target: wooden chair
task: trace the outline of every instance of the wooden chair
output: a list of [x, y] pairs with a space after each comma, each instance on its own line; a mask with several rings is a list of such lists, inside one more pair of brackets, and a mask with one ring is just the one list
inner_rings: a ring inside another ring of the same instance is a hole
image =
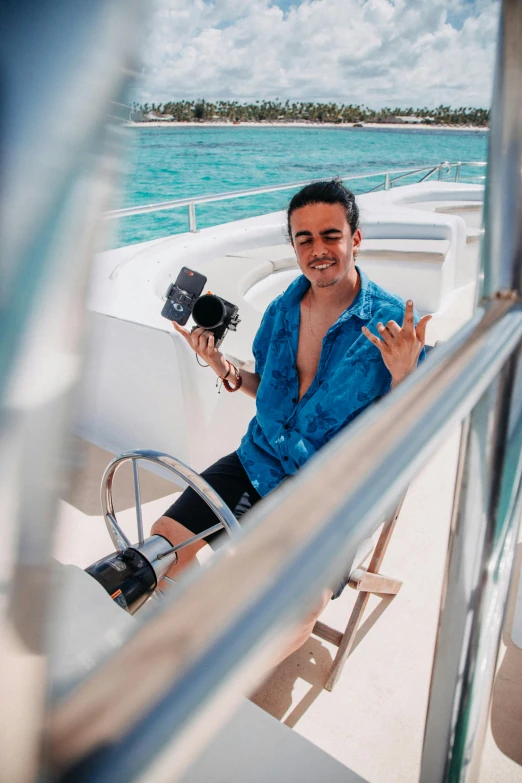
[[351, 651], [355, 637], [371, 594], [397, 594], [403, 584], [399, 580], [387, 577], [379, 573], [380, 568], [401, 510], [405, 495], [404, 494], [392, 515], [385, 521], [370, 561], [368, 568], [357, 567], [350, 573], [348, 585], [359, 593], [345, 629], [343, 633], [319, 621], [315, 623], [313, 634], [337, 646], [338, 650], [327, 679], [325, 687], [328, 691], [332, 691], [343, 669], [345, 663]]

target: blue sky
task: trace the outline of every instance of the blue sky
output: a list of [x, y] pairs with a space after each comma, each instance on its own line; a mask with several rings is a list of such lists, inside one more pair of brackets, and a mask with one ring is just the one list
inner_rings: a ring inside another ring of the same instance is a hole
[[271, 4], [279, 6], [283, 11], [287, 11], [291, 6], [297, 6], [301, 3], [294, 1], [296, 0], [279, 0], [279, 2], [274, 2]]
[[153, 102], [193, 98], [241, 100], [280, 99], [358, 103], [377, 108], [385, 106], [489, 106], [499, 8], [498, 0], [281, 0], [251, 0], [239, 4], [238, 0], [158, 0], [143, 51], [143, 75], [137, 90], [137, 100]]

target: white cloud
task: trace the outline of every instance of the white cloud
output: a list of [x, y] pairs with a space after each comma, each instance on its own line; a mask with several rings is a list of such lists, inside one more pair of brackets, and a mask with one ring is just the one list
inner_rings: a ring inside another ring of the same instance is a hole
[[490, 101], [499, 0], [365, 0], [305, 0], [292, 6], [284, 1], [285, 10], [269, 0], [252, 0], [238, 8], [237, 0], [161, 0], [153, 17], [143, 52], [143, 78], [137, 90], [137, 100], [153, 102], [193, 98], [251, 100], [270, 98], [358, 103], [372, 107], [416, 105], [489, 106]]

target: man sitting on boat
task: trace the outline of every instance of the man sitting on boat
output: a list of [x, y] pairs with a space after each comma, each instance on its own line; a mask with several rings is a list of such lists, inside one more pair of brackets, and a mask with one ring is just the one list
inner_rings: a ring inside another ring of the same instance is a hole
[[[174, 322], [174, 327], [221, 379], [229, 392], [241, 391], [256, 399], [256, 413], [237, 451], [220, 459], [201, 474], [239, 518], [262, 498], [299, 470], [311, 456], [363, 411], [405, 378], [422, 358], [428, 315], [416, 322], [413, 305], [375, 285], [355, 264], [362, 237], [359, 227], [359, 214], [354, 195], [337, 180], [309, 184], [292, 198], [287, 213], [288, 233], [302, 273], [267, 309], [254, 341], [255, 373], [237, 369], [215, 346], [213, 333], [200, 328], [191, 333]], [[216, 524], [212, 511], [190, 487], [152, 527], [152, 534], [164, 535], [174, 546]], [[334, 592], [326, 588], [314, 612], [307, 618], [286, 655], [298, 649], [310, 635], [315, 622]], [[193, 561], [204, 540], [179, 551], [179, 560], [168, 574], [173, 577]]]

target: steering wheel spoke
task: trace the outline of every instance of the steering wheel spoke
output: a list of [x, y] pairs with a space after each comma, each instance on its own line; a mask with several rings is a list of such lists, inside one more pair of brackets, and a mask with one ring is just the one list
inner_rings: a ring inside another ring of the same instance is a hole
[[138, 458], [134, 458], [132, 462], [134, 486], [136, 514], [138, 537], [139, 545], [142, 545], [144, 541], [142, 512], [141, 503], [141, 497], [139, 477], [139, 471]]
[[[240, 526], [230, 509], [204, 478], [179, 460], [161, 452], [146, 450], [135, 450], [123, 453], [113, 459], [109, 464], [102, 479], [101, 488], [101, 502], [103, 514], [108, 531], [115, 548], [121, 553], [131, 550], [122, 557], [136, 556], [135, 550], [149, 562], [156, 576], [157, 582], [152, 594], [159, 598], [164, 597], [158, 585], [163, 580], [175, 584], [173, 580], [166, 576], [166, 572], [175, 561], [173, 557], [177, 551], [224, 529], [232, 537], [240, 531]], [[139, 460], [160, 466], [179, 477], [192, 487], [212, 510], [217, 518], [216, 524], [175, 546], [165, 548], [166, 542], [158, 547], [158, 541], [162, 540], [160, 536], [145, 538], [144, 534], [139, 469]], [[138, 544], [133, 545], [118, 523], [114, 509], [112, 488], [116, 472], [121, 465], [130, 461], [132, 464]]]

